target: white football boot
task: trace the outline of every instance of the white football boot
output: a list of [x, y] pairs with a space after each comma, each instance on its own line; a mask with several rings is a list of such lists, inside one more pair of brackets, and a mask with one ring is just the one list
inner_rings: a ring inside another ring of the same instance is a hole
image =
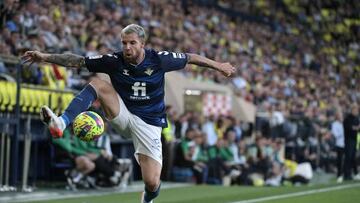
[[145, 194], [144, 190], [141, 195], [141, 203], [153, 203], [153, 200], [149, 202], [146, 202], [144, 198]]
[[66, 127], [64, 122], [63, 119], [55, 115], [52, 110], [48, 107], [46, 106], [42, 106], [40, 112], [40, 118], [44, 124], [45, 123], [48, 126], [50, 133], [51, 134], [53, 138], [61, 138], [63, 134], [63, 132]]

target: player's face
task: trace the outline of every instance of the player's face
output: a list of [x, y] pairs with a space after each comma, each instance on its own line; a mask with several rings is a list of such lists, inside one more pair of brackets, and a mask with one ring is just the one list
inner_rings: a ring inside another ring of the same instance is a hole
[[125, 60], [131, 63], [133, 63], [137, 64], [141, 62], [143, 55], [144, 42], [142, 41], [136, 33], [133, 33], [129, 34], [122, 34], [121, 38], [123, 47], [123, 55]]

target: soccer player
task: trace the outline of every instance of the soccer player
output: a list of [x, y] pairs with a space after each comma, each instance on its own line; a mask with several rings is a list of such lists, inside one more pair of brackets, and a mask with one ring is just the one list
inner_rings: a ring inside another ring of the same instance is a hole
[[61, 137], [64, 129], [70, 124], [78, 114], [88, 109], [94, 100], [99, 99], [106, 116], [114, 128], [122, 135], [127, 135], [132, 138], [135, 149], [135, 156], [140, 166], [145, 187], [142, 197], [142, 203], [154, 202], [152, 200], [158, 196], [160, 188], [160, 177], [162, 165], [161, 129], [167, 125], [165, 113], [164, 94], [164, 76], [166, 72], [182, 69], [187, 63], [215, 69], [228, 77], [235, 73], [235, 68], [229, 63], [220, 63], [196, 54], [186, 53], [177, 53], [164, 51], [158, 52], [152, 49], [145, 49], [145, 31], [140, 25], [130, 24], [121, 31], [122, 51], [104, 55], [84, 57], [72, 54], [49, 54], [36, 51], [27, 51], [23, 57], [24, 63], [31, 62], [45, 62], [52, 63], [67, 67], [86, 68], [91, 72], [109, 74], [112, 84], [99, 79], [94, 79], [74, 98], [65, 111], [60, 117], [56, 116], [48, 107], [44, 106], [41, 111], [41, 118], [48, 126], [53, 137]]

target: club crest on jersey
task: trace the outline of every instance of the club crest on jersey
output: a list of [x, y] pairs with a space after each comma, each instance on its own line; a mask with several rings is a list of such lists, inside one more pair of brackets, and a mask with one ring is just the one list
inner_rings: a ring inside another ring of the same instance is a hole
[[123, 69], [123, 74], [129, 76], [129, 70], [125, 69]]
[[150, 74], [152, 74], [154, 70], [149, 68], [148, 67], [144, 73], [150, 76], [152, 75]]

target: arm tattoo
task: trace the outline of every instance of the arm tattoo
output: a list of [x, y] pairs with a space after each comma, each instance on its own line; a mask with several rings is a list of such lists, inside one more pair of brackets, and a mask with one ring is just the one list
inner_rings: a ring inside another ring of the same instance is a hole
[[46, 62], [48, 62], [56, 64], [67, 67], [72, 67], [79, 68], [86, 67], [85, 64], [85, 58], [82, 56], [77, 55], [73, 54], [50, 54], [48, 58], [47, 57]]

